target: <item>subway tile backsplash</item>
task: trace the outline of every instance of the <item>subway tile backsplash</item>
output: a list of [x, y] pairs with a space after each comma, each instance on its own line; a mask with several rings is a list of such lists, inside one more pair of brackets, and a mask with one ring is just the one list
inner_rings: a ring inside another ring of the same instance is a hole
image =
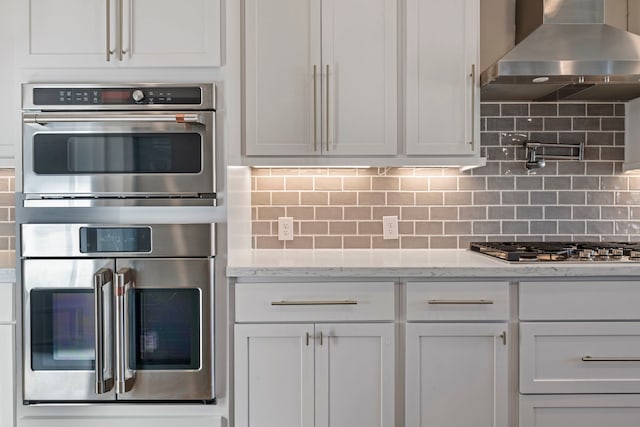
[[[467, 172], [446, 168], [292, 169], [253, 169], [252, 176], [253, 247], [258, 248], [465, 248], [473, 240], [640, 240], [640, 176], [622, 174], [625, 104], [619, 103], [482, 103], [481, 136], [482, 154], [487, 157], [487, 165]], [[528, 171], [524, 167], [525, 154], [522, 142], [528, 139], [556, 143], [585, 143], [585, 161], [548, 161], [545, 168]], [[277, 240], [277, 219], [280, 215], [294, 217], [294, 240], [285, 242]], [[399, 240], [382, 239], [382, 218], [385, 214], [399, 217]]]

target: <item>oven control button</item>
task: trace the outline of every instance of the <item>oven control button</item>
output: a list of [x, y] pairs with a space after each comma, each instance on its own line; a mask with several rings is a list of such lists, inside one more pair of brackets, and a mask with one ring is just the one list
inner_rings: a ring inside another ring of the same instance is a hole
[[143, 100], [144, 98], [144, 93], [140, 90], [134, 90], [132, 93], [132, 97], [135, 102], [139, 102]]

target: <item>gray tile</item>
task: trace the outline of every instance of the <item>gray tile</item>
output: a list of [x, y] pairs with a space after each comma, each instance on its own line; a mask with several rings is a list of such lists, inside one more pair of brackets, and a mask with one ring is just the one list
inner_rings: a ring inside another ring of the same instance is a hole
[[418, 235], [438, 235], [443, 234], [443, 222], [419, 221], [415, 222], [415, 233]]
[[640, 176], [637, 175], [633, 176], [633, 175], [628, 177], [629, 185], [629, 189], [632, 190], [640, 190]]
[[576, 161], [565, 161], [562, 165], [558, 172], [559, 175], [584, 175], [586, 170], [586, 165], [584, 162]]
[[500, 144], [500, 133], [496, 132], [484, 132], [482, 133], [481, 134], [481, 146], [499, 146]]
[[625, 142], [625, 133], [623, 132], [615, 132], [614, 137], [614, 144], [617, 146], [624, 146]]
[[473, 226], [473, 234], [501, 234], [501, 226], [499, 221], [474, 221]]
[[471, 221], [457, 221], [455, 222], [444, 222], [444, 235], [450, 235], [471, 234]]
[[530, 235], [527, 235], [523, 236], [516, 236], [516, 241], [536, 242], [540, 242], [544, 241], [544, 240], [543, 236], [536, 235], [538, 236]]
[[497, 219], [515, 219], [515, 208], [512, 206], [490, 206], [488, 209], [488, 219], [496, 220]]
[[454, 236], [430, 236], [429, 241], [429, 248], [436, 249], [457, 249], [457, 238]]
[[528, 170], [524, 167], [525, 163], [523, 159], [519, 161], [507, 162], [500, 162], [500, 174], [503, 176], [528, 176]]
[[516, 179], [516, 190], [541, 190], [543, 187], [543, 177], [537, 176], [525, 176], [521, 177], [519, 175]]
[[544, 179], [544, 190], [570, 190], [572, 185], [570, 177], [546, 176]]
[[458, 207], [430, 207], [430, 214], [429, 218], [432, 220], [449, 220], [449, 221], [458, 219]]
[[629, 187], [629, 182], [628, 177], [624, 176], [602, 176], [600, 183], [600, 188], [603, 190], [627, 190]]
[[629, 207], [625, 206], [601, 206], [601, 213], [602, 219], [617, 219], [628, 220], [630, 217], [630, 211]]
[[601, 160], [605, 160], [622, 161], [624, 160], [624, 147], [602, 147], [600, 151]]
[[583, 155], [583, 159], [587, 161], [595, 161], [600, 160], [600, 151], [601, 147], [597, 146], [585, 146], [584, 149]]
[[458, 177], [458, 186], [461, 191], [478, 190], [486, 190], [486, 177], [464, 176], [466, 177]]
[[487, 208], [480, 206], [460, 206], [459, 209], [459, 220], [482, 220], [487, 219]]
[[500, 204], [500, 193], [495, 191], [479, 191], [473, 193], [473, 205], [496, 205]]
[[613, 233], [614, 227], [614, 221], [587, 221], [587, 234], [609, 234]]
[[502, 234], [527, 234], [529, 231], [529, 221], [502, 221]]
[[458, 248], [463, 249], [467, 249], [470, 247], [470, 243], [472, 242], [476, 242], [487, 241], [487, 237], [485, 236], [458, 236]]
[[481, 116], [480, 123], [480, 130], [481, 132], [485, 132], [486, 130], [486, 118], [482, 117]]
[[533, 118], [529, 117], [527, 118], [516, 118], [516, 122], [515, 126], [516, 130], [525, 131], [540, 131], [544, 130], [543, 122], [543, 118]]
[[558, 175], [558, 161], [554, 161], [548, 160], [546, 161], [546, 165], [544, 168], [536, 169], [529, 171], [529, 175]]
[[593, 103], [587, 105], [587, 116], [614, 116], [614, 104], [599, 104]]
[[458, 206], [463, 205], [472, 205], [472, 192], [444, 192], [444, 205], [454, 205]]
[[570, 104], [561, 103], [559, 106], [559, 116], [584, 116], [586, 109], [584, 103], [580, 104]]
[[429, 191], [448, 190], [457, 190], [457, 177], [453, 176], [446, 177], [429, 177]]
[[524, 141], [528, 140], [529, 136], [528, 132], [501, 132], [500, 135], [500, 141], [502, 146], [513, 147], [522, 147]]
[[480, 109], [480, 113], [482, 117], [491, 116], [499, 116], [500, 114], [500, 104], [490, 103], [481, 103]]
[[640, 192], [630, 191], [628, 192], [616, 192], [616, 199], [615, 203], [618, 205], [640, 205]]
[[602, 118], [602, 131], [625, 131], [625, 125], [624, 118], [617, 117], [615, 118]]
[[501, 105], [501, 116], [525, 116], [529, 115], [529, 108], [528, 104], [513, 104], [505, 103]]
[[513, 190], [515, 187], [515, 178], [510, 176], [505, 177], [501, 176], [502, 177], [487, 177], [487, 186], [488, 190]]
[[530, 232], [533, 234], [557, 234], [558, 225], [556, 221], [531, 221], [530, 226]]
[[600, 181], [598, 177], [584, 176], [574, 176], [572, 179], [572, 188], [575, 190], [594, 190], [600, 188]]
[[471, 171], [473, 176], [477, 176], [498, 175], [500, 172], [500, 167], [499, 162], [487, 162], [486, 166], [475, 168]]
[[531, 132], [530, 137], [531, 140], [548, 143], [557, 143], [558, 141], [558, 133], [556, 132]]
[[577, 144], [586, 142], [586, 132], [559, 132], [559, 143], [568, 144]]
[[600, 208], [592, 206], [573, 206], [573, 219], [585, 219], [590, 220], [588, 219], [595, 220], [600, 219]]
[[558, 116], [558, 104], [533, 103], [530, 106], [530, 116]]
[[516, 218], [521, 220], [528, 219], [543, 219], [543, 208], [540, 206], [516, 206]]
[[587, 145], [598, 146], [610, 146], [614, 145], [614, 132], [588, 132], [586, 142]]
[[487, 147], [486, 152], [486, 156], [488, 161], [511, 161], [515, 159], [515, 147], [491, 146], [492, 147]]
[[640, 207], [630, 207], [630, 219], [634, 219], [636, 220], [640, 219]]
[[581, 205], [585, 204], [586, 200], [586, 192], [582, 191], [558, 191], [558, 203], [566, 205]]
[[529, 203], [529, 193], [525, 191], [502, 191], [502, 205], [523, 205]]
[[545, 206], [544, 210], [545, 214], [545, 219], [572, 219], [572, 208], [569, 206]]
[[487, 131], [511, 131], [515, 130], [514, 124], [515, 122], [514, 118], [487, 118]]
[[544, 205], [557, 204], [557, 192], [551, 191], [532, 191], [530, 194], [530, 201], [532, 205]]
[[572, 130], [572, 122], [571, 118], [544, 118], [544, 129], [547, 131], [568, 131]]
[[586, 225], [585, 221], [558, 221], [558, 233], [565, 234], [584, 234], [586, 229]]
[[585, 165], [587, 166], [586, 171], [587, 175], [612, 175], [614, 172], [614, 163], [607, 161], [590, 161]]
[[557, 234], [555, 235], [549, 235], [545, 236], [545, 242], [565, 242], [570, 241], [572, 240], [572, 236], [568, 235]]
[[573, 119], [573, 130], [601, 130], [600, 118], [581, 118], [577, 117]]
[[614, 202], [614, 191], [597, 191], [593, 192], [588, 190], [587, 195], [587, 205], [612, 205]]
[[625, 104], [619, 103], [621, 104], [615, 104], [615, 115], [618, 116], [625, 116]]

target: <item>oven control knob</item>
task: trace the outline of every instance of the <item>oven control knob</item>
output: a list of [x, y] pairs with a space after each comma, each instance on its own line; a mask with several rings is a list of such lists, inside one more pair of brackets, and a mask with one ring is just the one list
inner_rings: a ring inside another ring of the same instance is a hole
[[139, 102], [143, 100], [144, 98], [144, 94], [142, 90], [134, 90], [132, 93], [132, 97], [135, 102]]

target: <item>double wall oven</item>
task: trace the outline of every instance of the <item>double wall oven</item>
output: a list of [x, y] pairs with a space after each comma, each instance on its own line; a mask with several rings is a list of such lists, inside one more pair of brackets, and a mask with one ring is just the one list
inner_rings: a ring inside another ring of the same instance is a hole
[[22, 307], [22, 391], [24, 403], [189, 402], [214, 403], [215, 239], [216, 225], [207, 213], [216, 209], [215, 87], [211, 84], [24, 84], [23, 93], [22, 191], [18, 191], [16, 217], [19, 227], [20, 264], [18, 268]]

